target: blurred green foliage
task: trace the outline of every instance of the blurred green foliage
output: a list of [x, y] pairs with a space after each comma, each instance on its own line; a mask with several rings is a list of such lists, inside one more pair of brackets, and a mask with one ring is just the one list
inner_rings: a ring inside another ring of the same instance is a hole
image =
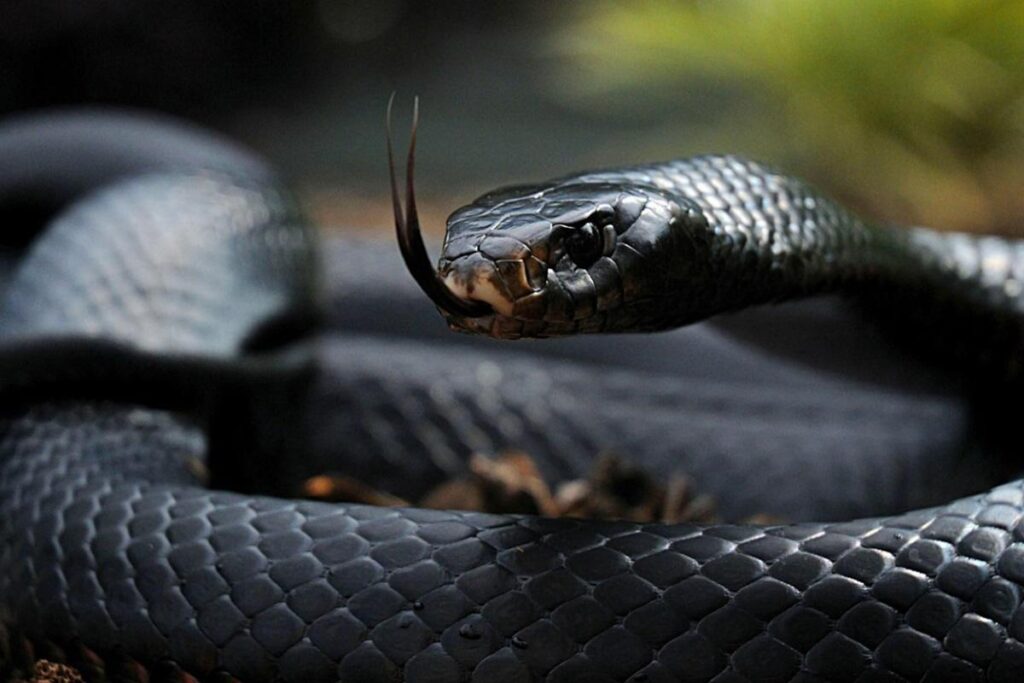
[[[752, 154], [803, 174], [878, 217], [939, 227], [1024, 234], [1024, 1], [978, 2], [959, 0], [742, 0], [692, 1], [655, 0], [639, 2], [594, 2], [576, 5], [570, 21], [555, 36], [554, 45], [569, 67], [558, 74], [554, 91], [582, 110], [600, 107], [618, 115], [655, 111], [667, 125], [650, 131], [647, 155], [660, 148], [660, 157], [703, 151], [733, 151]], [[695, 99], [704, 101], [702, 112], [693, 112]]]

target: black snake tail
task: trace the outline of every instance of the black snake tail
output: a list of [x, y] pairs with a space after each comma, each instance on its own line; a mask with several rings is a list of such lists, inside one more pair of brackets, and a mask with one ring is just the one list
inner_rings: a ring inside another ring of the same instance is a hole
[[[1024, 666], [1024, 618], [1019, 611], [1024, 574], [1024, 545], [1017, 529], [1024, 512], [1024, 486], [1019, 482], [937, 508], [882, 519], [772, 527], [660, 525], [322, 504], [214, 491], [204, 487], [195, 467], [209, 448], [200, 420], [121, 398], [100, 400], [75, 397], [11, 404], [0, 423], [0, 624], [5, 632], [0, 656], [8, 672], [34, 657], [71, 661], [92, 680], [387, 681], [1017, 681]], [[0, 326], [5, 339], [112, 339], [136, 352], [180, 362], [245, 360], [252, 331], [291, 308], [310, 306], [314, 252], [309, 232], [280, 191], [263, 179], [219, 173], [163, 170], [118, 180], [62, 213], [28, 249], [4, 294]]]

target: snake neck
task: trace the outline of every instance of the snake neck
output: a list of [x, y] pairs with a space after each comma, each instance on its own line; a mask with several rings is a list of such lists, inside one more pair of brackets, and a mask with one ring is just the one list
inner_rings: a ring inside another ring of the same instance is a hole
[[[653, 175], [654, 182], [673, 191], [680, 200], [697, 204], [709, 222], [705, 242], [709, 283], [702, 315], [827, 293], [838, 293], [855, 300], [899, 339], [943, 359], [996, 371], [1003, 377], [1024, 376], [1024, 245], [1018, 241], [917, 227], [905, 228], [871, 223], [861, 219], [804, 182], [752, 162], [730, 157], [707, 157], [664, 165]], [[677, 297], [693, 287], [693, 281], [677, 284]]]
[[761, 304], [835, 292], [855, 300], [901, 338], [942, 358], [991, 368], [1006, 376], [1024, 376], [1024, 243], [996, 237], [937, 232], [926, 228], [891, 227], [865, 222], [806, 183], [756, 163], [734, 157], [716, 156], [669, 163], [645, 172], [656, 185], [673, 193], [680, 202], [697, 203], [708, 223], [706, 232], [698, 238], [705, 265], [695, 278], [693, 267], [674, 269], [685, 276], [672, 284], [673, 296], [686, 303], [676, 307], [682, 322]]
[[914, 258], [912, 249], [899, 230], [867, 223], [804, 182], [747, 159], [729, 156], [705, 156], [665, 164], [643, 170], [644, 179], [683, 205], [697, 205], [707, 225], [686, 234], [674, 251], [681, 257], [670, 271], [680, 275], [673, 287], [673, 296], [689, 298], [687, 320], [766, 303], [800, 298], [823, 293], [861, 291], [868, 283], [893, 281], [904, 266]]
[[[682, 204], [696, 203], [708, 224], [701, 235], [686, 237], [701, 242], [699, 252], [708, 262], [709, 292], [726, 309], [828, 292], [845, 292], [857, 297], [867, 289], [915, 289], [925, 283], [938, 299], [964, 299], [975, 305], [1020, 315], [1024, 310], [1024, 245], [1021, 241], [932, 230], [884, 226], [864, 221], [807, 183], [756, 162], [733, 156], [705, 156], [632, 170], [634, 178], [665, 192]], [[693, 268], [678, 262], [676, 270], [688, 278], [681, 286], [694, 287]], [[688, 250], [679, 248], [680, 261], [689, 257]]]

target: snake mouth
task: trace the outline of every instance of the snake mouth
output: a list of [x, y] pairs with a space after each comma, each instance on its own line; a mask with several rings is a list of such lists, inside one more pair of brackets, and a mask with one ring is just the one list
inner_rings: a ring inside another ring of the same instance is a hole
[[391, 121], [395, 92], [388, 101], [386, 116], [387, 145], [390, 185], [397, 238], [403, 258], [410, 273], [427, 296], [443, 311], [450, 315], [472, 318], [482, 317], [492, 313], [493, 309], [486, 302], [464, 299], [453, 292], [436, 272], [427, 253], [421, 232], [414, 190], [414, 177], [416, 134], [419, 117], [418, 97], [414, 98], [413, 113], [406, 167], [406, 186], [405, 209], [403, 213], [397, 186], [396, 173], [393, 150]]
[[481, 303], [489, 307], [493, 313], [512, 318], [514, 310], [514, 302], [507, 285], [494, 263], [478, 254], [474, 253], [446, 263], [439, 269], [438, 276], [450, 292], [455, 296], [467, 302]]

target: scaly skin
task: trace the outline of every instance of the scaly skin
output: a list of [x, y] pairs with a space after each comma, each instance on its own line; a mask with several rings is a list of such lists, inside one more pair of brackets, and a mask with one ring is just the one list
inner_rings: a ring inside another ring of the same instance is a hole
[[[1024, 514], [1024, 484], [1016, 482], [949, 505], [885, 519], [772, 527], [659, 525], [322, 504], [212, 491], [203, 488], [192, 465], [209, 447], [196, 420], [144, 406], [78, 398], [22, 405], [13, 398], [0, 427], [0, 624], [15, 652], [27, 645], [38, 655], [70, 660], [96, 679], [272, 681], [624, 681], [1017, 680], [1024, 663], [1024, 612], [1019, 613], [1024, 555], [1018, 524]], [[4, 297], [0, 330], [18, 340], [65, 334], [73, 339], [108, 338], [189, 369], [188, 359], [240, 360], [257, 329], [311, 303], [312, 246], [306, 229], [275, 187], [226, 177], [181, 173], [132, 179], [104, 191], [59, 220], [35, 245]], [[692, 298], [704, 313], [738, 288], [708, 289]], [[653, 310], [636, 297], [628, 319]], [[19, 663], [8, 647], [0, 650], [6, 667]], [[663, 283], [675, 276], [648, 266]]]

